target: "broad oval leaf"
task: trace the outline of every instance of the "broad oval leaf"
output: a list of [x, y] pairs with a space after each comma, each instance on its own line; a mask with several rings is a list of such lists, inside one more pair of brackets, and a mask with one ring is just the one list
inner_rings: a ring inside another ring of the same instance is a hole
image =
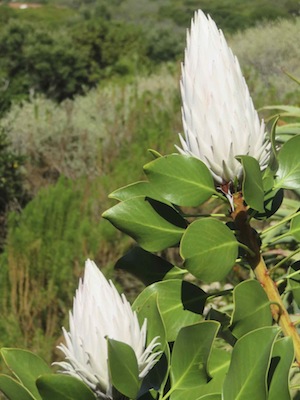
[[20, 349], [8, 348], [2, 348], [1, 353], [6, 364], [12, 372], [29, 391], [36, 399], [40, 400], [41, 398], [38, 391], [36, 387], [36, 379], [43, 374], [47, 374], [52, 372], [51, 370], [44, 360], [39, 357], [33, 353], [29, 351]]
[[177, 390], [172, 394], [171, 399], [174, 400], [193, 400], [208, 399], [206, 400], [215, 399], [221, 399], [221, 395], [224, 379], [228, 370], [230, 362], [231, 354], [230, 352], [222, 349], [212, 347], [211, 352], [209, 356], [208, 363], [208, 372], [212, 379], [207, 383], [200, 386], [192, 387], [192, 386], [187, 389]]
[[[204, 321], [194, 325], [185, 327], [181, 329], [174, 344], [171, 361], [171, 367], [170, 374], [172, 386], [170, 391], [175, 393], [170, 396], [172, 400], [178, 399], [178, 395], [182, 398], [183, 394], [189, 399], [188, 393], [191, 391], [198, 391], [198, 395], [194, 399], [199, 397], [201, 385], [207, 384], [211, 378], [209, 374], [207, 365], [213, 342], [219, 328], [219, 324], [214, 321]], [[179, 391], [177, 395], [175, 394]]]
[[162, 196], [160, 194], [156, 188], [148, 182], [146, 181], [139, 181], [120, 188], [116, 190], [109, 195], [109, 198], [112, 198], [120, 201], [124, 201], [129, 199], [132, 198], [142, 196], [149, 197], [158, 200], [163, 200]]
[[35, 400], [36, 398], [31, 394], [30, 394], [28, 390], [17, 381], [11, 377], [7, 375], [2, 375], [1, 373], [0, 378], [0, 392], [1, 392], [5, 395], [8, 400]]
[[234, 308], [233, 315], [232, 313], [231, 328], [232, 332], [237, 339], [247, 333], [258, 328], [272, 325], [272, 316], [270, 308], [270, 303], [265, 292], [257, 280], [247, 280], [236, 286], [233, 292]]
[[233, 233], [226, 225], [219, 221], [211, 218], [195, 220], [186, 230], [182, 238], [180, 246], [180, 253], [185, 262], [185, 268], [197, 278], [207, 282], [212, 282], [221, 280], [227, 275], [234, 264], [238, 254], [238, 243]]
[[280, 187], [282, 188], [296, 190], [300, 188], [300, 156], [299, 158], [300, 150], [300, 134], [291, 139], [286, 142], [282, 147], [278, 154], [278, 159], [279, 167], [277, 173], [276, 187]]
[[172, 203], [181, 206], [198, 206], [210, 198], [215, 192], [214, 184], [212, 176], [210, 172], [204, 163], [198, 159], [190, 156], [175, 154], [171, 154], [157, 159], [145, 165], [144, 170], [149, 180], [158, 190], [161, 195]]
[[157, 298], [158, 294], [154, 292], [148, 298], [146, 302], [140, 305], [138, 309], [138, 317], [141, 327], [145, 319], [147, 319], [147, 344], [149, 344], [155, 337], [159, 336], [160, 349], [157, 348], [156, 351], [164, 350], [166, 342], [166, 336], [165, 329], [161, 314], [159, 307]]
[[267, 393], [266, 380], [271, 357], [272, 348], [280, 329], [276, 327], [264, 327], [250, 332], [239, 339], [236, 344], [233, 350], [231, 362], [228, 373], [225, 379], [223, 389], [223, 400], [239, 400], [252, 399], [267, 400]]
[[290, 369], [292, 364], [294, 360], [294, 350], [293, 343], [291, 337], [285, 337], [280, 339], [275, 342], [272, 354], [272, 360], [270, 370], [274, 367], [274, 369], [269, 372], [268, 380], [272, 380], [269, 384], [269, 391], [268, 400], [291, 400], [291, 397], [289, 387], [289, 379]]
[[258, 161], [254, 158], [250, 156], [245, 155], [236, 157], [241, 163], [243, 167], [243, 179], [242, 188], [243, 196], [247, 204], [253, 209], [260, 212], [264, 212], [264, 191], [263, 186], [262, 175]]
[[141, 383], [139, 379], [138, 362], [134, 350], [128, 344], [111, 339], [108, 339], [108, 361], [110, 374], [112, 381], [114, 387], [122, 394], [129, 398], [133, 399], [137, 396]]
[[36, 384], [42, 399], [45, 400], [95, 400], [96, 398], [92, 391], [79, 379], [72, 376], [65, 375], [61, 374], [49, 374], [41, 376], [37, 381]]
[[[137, 298], [133, 304], [133, 309], [139, 313], [139, 310], [147, 306], [148, 303], [153, 301], [152, 299], [153, 293], [157, 295], [157, 299], [158, 305], [165, 328], [166, 332], [166, 339], [169, 343], [175, 340], [179, 331], [182, 327], [196, 323], [203, 319], [201, 315], [195, 313], [185, 309], [182, 300], [182, 286], [183, 284], [181, 280], [176, 279], [174, 280], [169, 280], [152, 284], [146, 288], [144, 290]], [[185, 282], [192, 290], [195, 285], [188, 282]]]
[[[145, 250], [152, 251], [159, 251], [171, 246], [175, 245], [179, 242], [184, 230], [184, 229], [174, 225], [161, 217], [144, 197], [135, 197], [122, 202], [114, 206], [103, 213], [103, 217], [109, 220], [115, 227], [133, 237]], [[174, 213], [177, 213], [173, 208], [169, 207]]]

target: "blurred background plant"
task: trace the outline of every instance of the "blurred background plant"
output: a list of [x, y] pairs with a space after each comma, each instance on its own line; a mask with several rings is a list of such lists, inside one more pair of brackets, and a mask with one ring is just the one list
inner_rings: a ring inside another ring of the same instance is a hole
[[[146, 150], [152, 148], [164, 154], [174, 152], [174, 143], [178, 143], [177, 133], [182, 131], [181, 123], [179, 89], [180, 66], [185, 42], [185, 32], [195, 9], [200, 8], [209, 12], [223, 30], [240, 61], [257, 108], [270, 104], [293, 104], [300, 107], [299, 87], [287, 77], [283, 70], [299, 77], [300, 39], [299, 1], [228, 1], [221, 4], [216, 0], [204, 1], [179, 0], [173, 1], [125, 0], [97, 1], [51, 0], [41, 2], [39, 8], [14, 9], [3, 3], [0, 7], [0, 147], [1, 233], [0, 276], [0, 346], [16, 346], [33, 350], [50, 361], [59, 356], [53, 353], [55, 341], [59, 338], [86, 257], [92, 257], [111, 277], [114, 263], [133, 243], [99, 216], [114, 203], [106, 196], [116, 188], [140, 179], [143, 166], [152, 157]], [[114, 277], [132, 300], [142, 287], [140, 282], [118, 271]], [[263, 113], [267, 118], [271, 112], [264, 109]]]

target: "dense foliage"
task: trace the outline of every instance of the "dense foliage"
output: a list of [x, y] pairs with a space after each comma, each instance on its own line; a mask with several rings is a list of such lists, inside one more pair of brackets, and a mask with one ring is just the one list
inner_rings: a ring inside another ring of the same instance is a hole
[[218, 1], [208, 1], [182, 0], [157, 2], [129, 0], [111, 1], [96, 0], [87, 2], [83, 1], [62, 2], [66, 7], [57, 7], [55, 1], [48, 1], [43, 7], [21, 10], [13, 10], [1, 4], [0, 27], [0, 83], [1, 87], [0, 116], [8, 110], [13, 102], [28, 99], [35, 93], [42, 93], [52, 99], [60, 101], [78, 94], [82, 94], [103, 80], [115, 76], [131, 76], [142, 70], [148, 70], [163, 62], [180, 59], [184, 47], [185, 29], [195, 9], [200, 7], [211, 15], [225, 32], [234, 32], [252, 26], [260, 20], [273, 20], [279, 17], [292, 17], [299, 14], [299, 4], [295, 0], [270, 2], [230, 0], [220, 5]]
[[[133, 243], [110, 228], [105, 220], [100, 222], [100, 214], [114, 202], [106, 197], [115, 188], [138, 179], [142, 173], [140, 166], [151, 158], [145, 149], [153, 148], [162, 153], [172, 152], [181, 128], [178, 90], [179, 62], [169, 63], [181, 57], [184, 44], [185, 30], [192, 13], [199, 5], [194, 2], [169, 2], [129, 1], [67, 2], [73, 9], [58, 9], [51, 6], [34, 10], [14, 10], [1, 6], [0, 43], [0, 73], [1, 83], [0, 112], [5, 114], [1, 121], [5, 133], [3, 137], [5, 145], [1, 155], [19, 163], [25, 162], [27, 174], [26, 185], [32, 197], [37, 195], [21, 214], [14, 213], [9, 217], [7, 243], [1, 256], [1, 313], [6, 325], [0, 328], [0, 345], [15, 345], [36, 350], [48, 359], [53, 358], [53, 343], [59, 335], [61, 325], [70, 306], [72, 296], [85, 256], [93, 256], [101, 266], [110, 265]], [[263, 105], [277, 101], [285, 102], [290, 98], [299, 104], [297, 92], [280, 69], [274, 67], [272, 79], [267, 80], [270, 62], [280, 56], [290, 72], [297, 75], [299, 64], [289, 60], [299, 59], [298, 49], [284, 53], [297, 39], [299, 19], [293, 22], [258, 27], [232, 37], [232, 43], [237, 49], [251, 86], [256, 104]], [[208, 10], [226, 31], [241, 29], [254, 24], [261, 2], [237, 2], [236, 7], [215, 7], [218, 2], [210, 1]], [[25, 192], [18, 170], [7, 164], [11, 184], [7, 188], [9, 196], [15, 198]], [[272, 12], [259, 14], [271, 18], [298, 13], [294, 2], [276, 2]], [[21, 293], [18, 288], [28, 287], [36, 297], [35, 304], [19, 304]], [[137, 294], [137, 282], [120, 273], [119, 278], [133, 297]], [[257, 48], [258, 38], [267, 44], [262, 52], [260, 43]], [[61, 222], [65, 221], [65, 232], [58, 233]], [[241, 3], [244, 15], [237, 21], [236, 10], [242, 13]], [[158, 69], [160, 62], [169, 62], [165, 68]], [[42, 283], [44, 287], [42, 295], [36, 288]], [[39, 192], [41, 188], [52, 184], [51, 188]], [[13, 286], [15, 298], [8, 292]], [[45, 311], [50, 307], [51, 311], [48, 318]], [[44, 341], [44, 335], [48, 335], [49, 341]], [[51, 297], [52, 289], [57, 298]], [[266, 8], [271, 2], [264, 2]], [[59, 179], [63, 175], [69, 179]]]
[[122, 22], [110, 23], [101, 19], [97, 19], [90, 21], [82, 21], [81, 25], [76, 25], [53, 32], [45, 29], [41, 23], [35, 23], [11, 19], [0, 32], [0, 52], [6, 56], [1, 58], [0, 65], [0, 74], [3, 85], [0, 109], [2, 113], [8, 109], [13, 101], [27, 99], [35, 93], [42, 93], [49, 98], [59, 101], [72, 97], [76, 94], [82, 94], [89, 88], [93, 87], [103, 79], [113, 75], [127, 75], [145, 53], [142, 49], [142, 37], [139, 29]]

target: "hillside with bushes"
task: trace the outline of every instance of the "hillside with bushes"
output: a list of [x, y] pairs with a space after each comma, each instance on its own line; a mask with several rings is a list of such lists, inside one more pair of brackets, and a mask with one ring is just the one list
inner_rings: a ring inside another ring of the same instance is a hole
[[[174, 144], [178, 143], [178, 133], [182, 131], [179, 90], [180, 68], [185, 41], [185, 32], [194, 10], [199, 7], [211, 13], [227, 35], [232, 48], [239, 58], [256, 107], [277, 103], [300, 104], [299, 92], [295, 83], [284, 72], [300, 77], [299, 56], [300, 23], [296, 1], [274, 2], [254, 2], [228, 1], [219, 9], [216, 1], [144, 1], [123, 0], [90, 2], [70, 1], [59, 2], [49, 1], [40, 9], [17, 10], [1, 5], [0, 46], [0, 80], [2, 85], [0, 98], [1, 128], [0, 144], [1, 172], [0, 184], [2, 233], [0, 263], [1, 319], [0, 346], [19, 346], [34, 350], [49, 361], [57, 358], [55, 344], [61, 333], [84, 262], [87, 257], [93, 258], [108, 276], [114, 276], [132, 300], [140, 288], [138, 281], [121, 273], [113, 274], [113, 266], [117, 260], [133, 243], [101, 218], [101, 213], [114, 203], [107, 195], [116, 188], [143, 178], [142, 165], [153, 158], [147, 149], [153, 149], [163, 154], [175, 151]], [[257, 22], [263, 18], [274, 22]]]

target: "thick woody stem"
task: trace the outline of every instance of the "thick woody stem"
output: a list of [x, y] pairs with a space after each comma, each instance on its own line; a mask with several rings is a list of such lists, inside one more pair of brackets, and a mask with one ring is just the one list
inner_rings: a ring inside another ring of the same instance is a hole
[[231, 215], [235, 223], [236, 228], [239, 241], [248, 247], [252, 252], [252, 254], [247, 256], [247, 260], [252, 268], [257, 279], [263, 288], [271, 304], [270, 305], [272, 315], [274, 320], [281, 328], [284, 335], [291, 337], [293, 341], [296, 361], [300, 367], [300, 337], [295, 326], [292, 322], [288, 313], [283, 303], [277, 287], [275, 283], [270, 276], [263, 258], [260, 252], [260, 244], [258, 240], [256, 232], [252, 229], [250, 225], [246, 207], [244, 204], [243, 199], [240, 193], [236, 193], [234, 197], [234, 202], [235, 208]]
[[279, 293], [276, 285], [269, 275], [269, 273], [267, 269], [263, 258], [261, 256], [260, 261], [253, 270], [257, 279], [265, 291], [271, 304], [271, 312], [274, 320], [278, 323], [281, 328], [284, 335], [291, 337], [293, 341], [296, 360], [300, 367], [300, 337], [297, 331], [295, 326], [292, 322], [288, 313], [282, 301], [281, 297]]

